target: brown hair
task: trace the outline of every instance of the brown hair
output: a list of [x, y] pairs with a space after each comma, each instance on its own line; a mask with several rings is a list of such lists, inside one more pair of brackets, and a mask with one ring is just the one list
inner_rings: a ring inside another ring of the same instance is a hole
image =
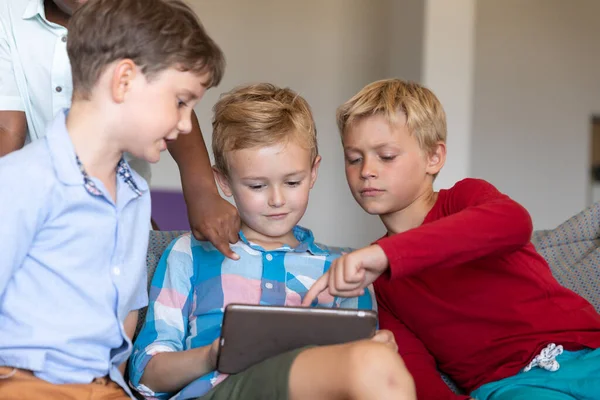
[[428, 89], [414, 82], [409, 82], [398, 79], [388, 79], [374, 82], [366, 86], [345, 103], [337, 109], [337, 123], [342, 139], [346, 130], [356, 121], [362, 118], [382, 113], [390, 124], [397, 123], [397, 112], [402, 112], [406, 117], [406, 124], [410, 131], [416, 138], [422, 150], [426, 152], [432, 151], [438, 142], [445, 142], [447, 134], [446, 117], [443, 107], [435, 95]]
[[238, 87], [222, 95], [214, 107], [212, 146], [216, 166], [224, 175], [229, 173], [225, 153], [231, 151], [266, 146], [294, 141], [310, 150], [313, 162], [318, 153], [316, 129], [311, 110], [306, 100], [289, 88], [280, 88], [267, 82]]
[[209, 37], [192, 9], [181, 0], [90, 0], [76, 10], [69, 22], [67, 49], [71, 64], [74, 96], [87, 99], [106, 66], [120, 59], [130, 59], [139, 67], [148, 79], [152, 79], [163, 70], [174, 67], [182, 71], [188, 71], [199, 74], [210, 73], [209, 87], [218, 85], [223, 76], [225, 65], [223, 53], [214, 41]]

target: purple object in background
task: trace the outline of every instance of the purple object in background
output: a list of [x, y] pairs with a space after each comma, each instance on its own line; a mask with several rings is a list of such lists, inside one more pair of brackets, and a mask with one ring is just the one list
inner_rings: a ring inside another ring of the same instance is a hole
[[160, 229], [165, 231], [170, 230], [190, 230], [185, 201], [182, 192], [169, 190], [151, 189], [151, 207], [152, 217]]

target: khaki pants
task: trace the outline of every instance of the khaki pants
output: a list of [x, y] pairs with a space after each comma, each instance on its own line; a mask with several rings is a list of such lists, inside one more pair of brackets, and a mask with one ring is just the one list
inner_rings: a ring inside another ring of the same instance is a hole
[[86, 384], [53, 384], [35, 377], [31, 371], [16, 369], [9, 367], [0, 367], [0, 400], [27, 400], [31, 399], [58, 400], [130, 400], [129, 396], [125, 393], [121, 387], [106, 377], [100, 378], [96, 378], [92, 383]]

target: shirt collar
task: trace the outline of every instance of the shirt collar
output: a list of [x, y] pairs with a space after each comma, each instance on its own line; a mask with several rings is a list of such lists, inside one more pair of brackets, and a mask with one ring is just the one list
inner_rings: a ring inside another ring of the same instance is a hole
[[[78, 158], [66, 128], [66, 115], [69, 111], [65, 109], [59, 112], [47, 131], [46, 136], [49, 150], [58, 179], [65, 185], [79, 185], [83, 184], [88, 192], [94, 195], [100, 195], [100, 192], [92, 180], [86, 172]], [[128, 184], [132, 191], [139, 196], [148, 189], [147, 183], [134, 171], [132, 171], [126, 161], [121, 159], [117, 166], [117, 176], [124, 182]]]
[[[279, 251], [292, 251], [298, 253], [309, 252], [313, 255], [327, 256], [331, 254], [326, 247], [319, 244], [315, 243], [312, 231], [296, 224], [292, 231], [299, 244], [294, 249], [286, 245], [276, 250]], [[267, 251], [262, 247], [248, 241], [243, 232], [241, 230], [239, 234], [241, 241], [250, 247], [261, 252]]]
[[[132, 171], [130, 167], [124, 159], [125, 158], [121, 158], [117, 166], [117, 175], [123, 180], [138, 197], [142, 195], [142, 191], [138, 186], [133, 178]], [[76, 156], [76, 160], [84, 181], [84, 186], [89, 193], [95, 196], [102, 196], [102, 192], [99, 190], [94, 182], [89, 176], [86, 171], [78, 156]]]
[[29, 0], [21, 19], [31, 19], [39, 15], [43, 19], [45, 19], [44, 0]]

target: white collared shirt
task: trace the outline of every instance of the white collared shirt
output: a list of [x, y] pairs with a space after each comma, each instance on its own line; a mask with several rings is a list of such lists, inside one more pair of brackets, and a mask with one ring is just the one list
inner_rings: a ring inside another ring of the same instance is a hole
[[[70, 107], [73, 88], [70, 64], [66, 49], [68, 29], [45, 19], [44, 0], [0, 0], [0, 110], [24, 111], [26, 115], [28, 129], [26, 143], [32, 142], [44, 136], [48, 126], [60, 110]], [[134, 160], [129, 155], [127, 159], [136, 171], [149, 182], [150, 178], [150, 166], [146, 161]]]

